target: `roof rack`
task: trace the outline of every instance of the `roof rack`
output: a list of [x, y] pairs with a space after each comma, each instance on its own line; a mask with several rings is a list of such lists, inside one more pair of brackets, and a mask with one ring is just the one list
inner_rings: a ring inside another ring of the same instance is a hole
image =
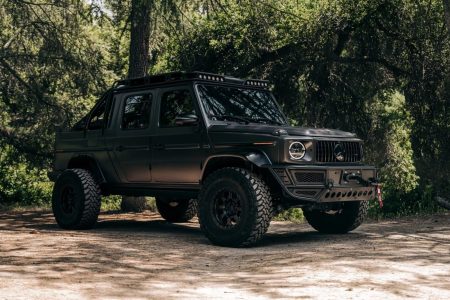
[[151, 85], [154, 84], [183, 80], [194, 79], [204, 81], [227, 82], [260, 88], [269, 89], [269, 82], [265, 80], [249, 79], [244, 80], [242, 79], [210, 73], [194, 71], [194, 72], [180, 72], [172, 72], [136, 78], [124, 79], [116, 82], [115, 87], [124, 86], [128, 87], [135, 86]]

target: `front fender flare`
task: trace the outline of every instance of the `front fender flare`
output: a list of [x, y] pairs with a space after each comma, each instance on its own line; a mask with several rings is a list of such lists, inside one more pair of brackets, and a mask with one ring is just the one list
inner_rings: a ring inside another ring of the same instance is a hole
[[244, 155], [247, 160], [255, 165], [259, 167], [267, 167], [271, 165], [272, 165], [272, 163], [269, 157], [263, 152], [251, 152]]

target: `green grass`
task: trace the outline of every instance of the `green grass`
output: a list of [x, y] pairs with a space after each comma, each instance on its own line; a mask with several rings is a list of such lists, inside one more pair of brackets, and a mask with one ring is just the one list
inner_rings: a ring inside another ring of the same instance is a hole
[[3, 212], [13, 212], [34, 211], [51, 211], [51, 204], [46, 204], [48, 203], [42, 204], [42, 203], [38, 205], [34, 204], [28, 205], [24, 205], [20, 203], [12, 203], [4, 204], [0, 203], [0, 211]]

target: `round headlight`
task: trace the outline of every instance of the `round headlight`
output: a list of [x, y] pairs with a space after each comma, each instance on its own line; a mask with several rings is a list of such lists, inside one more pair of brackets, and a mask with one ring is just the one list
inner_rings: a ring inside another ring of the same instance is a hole
[[303, 143], [299, 142], [294, 142], [290, 144], [289, 148], [289, 152], [290, 158], [294, 160], [298, 160], [302, 159], [305, 155], [306, 151], [306, 149]]

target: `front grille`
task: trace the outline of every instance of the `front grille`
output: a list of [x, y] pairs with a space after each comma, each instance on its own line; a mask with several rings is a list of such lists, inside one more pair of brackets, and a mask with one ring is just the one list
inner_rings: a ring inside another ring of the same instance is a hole
[[295, 171], [295, 178], [297, 183], [323, 183], [324, 181], [324, 172], [311, 172], [299, 171]]
[[[359, 142], [325, 141], [316, 141], [316, 162], [357, 162], [361, 161], [362, 155], [362, 150]], [[335, 148], [337, 144], [341, 144], [344, 150], [343, 157], [342, 161], [337, 159], [335, 153]]]

